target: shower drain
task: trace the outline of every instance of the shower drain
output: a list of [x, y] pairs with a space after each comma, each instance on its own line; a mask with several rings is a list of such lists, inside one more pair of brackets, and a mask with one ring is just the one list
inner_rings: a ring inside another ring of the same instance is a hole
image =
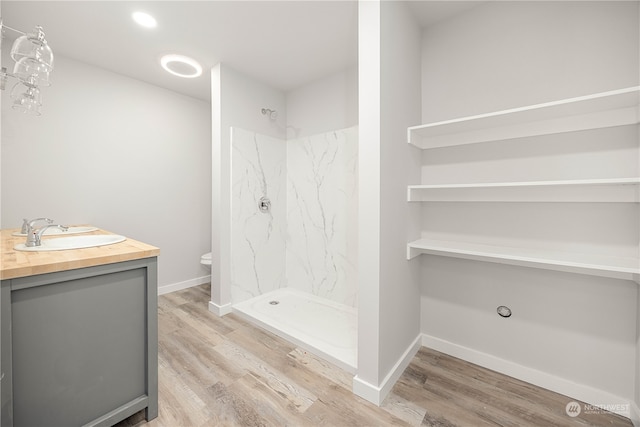
[[271, 305], [278, 305], [279, 303], [279, 301], [275, 300], [273, 300], [268, 303]]

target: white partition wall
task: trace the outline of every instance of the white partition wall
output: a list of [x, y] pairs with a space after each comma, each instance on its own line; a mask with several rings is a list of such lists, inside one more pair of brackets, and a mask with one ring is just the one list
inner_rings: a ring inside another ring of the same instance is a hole
[[419, 264], [409, 264], [404, 257], [406, 243], [402, 240], [419, 236], [419, 206], [411, 206], [405, 202], [406, 187], [412, 180], [419, 179], [419, 151], [405, 143], [407, 127], [420, 119], [420, 29], [403, 2], [362, 1], [359, 7], [359, 120], [360, 126], [359, 149], [359, 176], [360, 188], [359, 211], [359, 316], [358, 371], [354, 381], [354, 392], [372, 402], [380, 404], [419, 347]]
[[[636, 363], [635, 368], [636, 372], [635, 379], [635, 402], [632, 402], [631, 417], [635, 427], [640, 426], [640, 292], [638, 292], [637, 308], [636, 341], [637, 345], [636, 348]], [[638, 237], [638, 252], [640, 255], [640, 234]], [[639, 41], [640, 39], [640, 26], [639, 24], [637, 34]], [[637, 159], [639, 166], [640, 164], [640, 151], [639, 149]], [[638, 9], [638, 22], [640, 22], [640, 6]], [[638, 56], [640, 59], [640, 42], [638, 48]], [[640, 133], [639, 131], [638, 143], [640, 147]]]
[[359, 2], [359, 133], [359, 180], [361, 187], [359, 196], [358, 237], [359, 247], [358, 264], [369, 268], [360, 268], [358, 276], [359, 299], [358, 324], [363, 325], [358, 332], [358, 368], [353, 387], [354, 392], [364, 398], [375, 403], [382, 401], [379, 385], [382, 379], [378, 368], [380, 361], [380, 270], [379, 266], [380, 254], [380, 220], [381, 198], [380, 151], [381, 139], [379, 123], [380, 113], [380, 34], [380, 2]]
[[[640, 425], [640, 309], [639, 309], [637, 314], [636, 335], [636, 352], [635, 373], [636, 371], [635, 380], [635, 401], [632, 402], [631, 413], [631, 418], [633, 422], [636, 427]], [[638, 294], [637, 307], [640, 308], [640, 295], [640, 291]]]

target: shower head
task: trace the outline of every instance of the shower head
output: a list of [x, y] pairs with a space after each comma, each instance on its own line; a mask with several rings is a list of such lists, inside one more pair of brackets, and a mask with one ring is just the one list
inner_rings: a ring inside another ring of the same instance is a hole
[[277, 117], [277, 111], [275, 110], [270, 109], [266, 108], [262, 108], [261, 112], [262, 112], [263, 115], [267, 115], [268, 116], [270, 120], [275, 120]]

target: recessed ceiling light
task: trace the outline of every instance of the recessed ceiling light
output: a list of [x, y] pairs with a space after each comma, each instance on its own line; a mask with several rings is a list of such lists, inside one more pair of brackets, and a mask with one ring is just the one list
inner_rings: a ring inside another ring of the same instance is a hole
[[202, 73], [202, 67], [198, 62], [191, 58], [185, 56], [173, 54], [169, 54], [162, 57], [160, 62], [163, 68], [170, 73], [177, 76], [187, 78], [194, 78], [200, 76]]
[[157, 26], [157, 22], [155, 18], [152, 16], [144, 12], [135, 12], [131, 15], [135, 22], [144, 27], [149, 28], [154, 28]]

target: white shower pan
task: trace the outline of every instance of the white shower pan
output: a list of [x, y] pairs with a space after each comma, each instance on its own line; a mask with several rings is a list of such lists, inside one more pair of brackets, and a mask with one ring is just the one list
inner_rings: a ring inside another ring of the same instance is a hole
[[281, 288], [240, 303], [233, 305], [233, 311], [244, 318], [312, 353], [330, 362], [351, 373], [355, 373], [357, 364], [357, 309], [344, 305], [300, 291], [289, 288]]

